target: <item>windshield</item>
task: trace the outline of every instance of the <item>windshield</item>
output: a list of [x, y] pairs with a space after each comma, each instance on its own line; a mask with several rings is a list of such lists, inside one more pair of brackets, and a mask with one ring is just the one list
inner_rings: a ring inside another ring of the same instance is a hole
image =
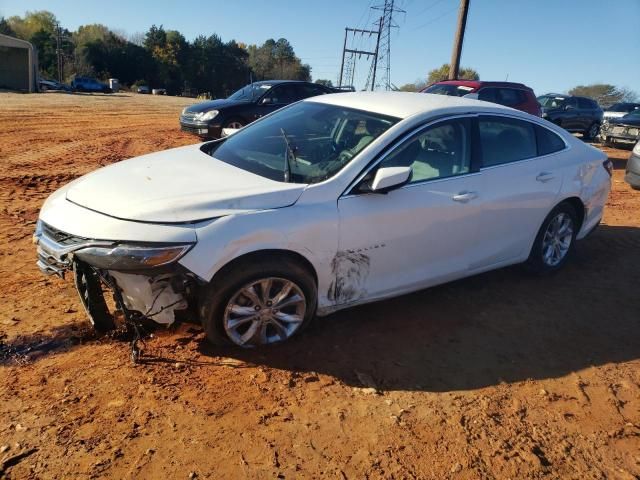
[[251, 84], [242, 88], [234, 93], [228, 97], [229, 100], [246, 101], [254, 101], [271, 88], [272, 85], [268, 84]]
[[475, 89], [472, 87], [462, 85], [440, 84], [434, 84], [424, 90], [423, 89], [423, 93], [427, 93], [461, 97], [472, 92]]
[[396, 123], [399, 119], [378, 114], [332, 105], [303, 101], [284, 108], [266, 118], [248, 126], [229, 137], [210, 152], [214, 158], [248, 171], [278, 181], [288, 181], [296, 183], [316, 183], [332, 177], [370, 143]]
[[548, 108], [559, 108], [563, 106], [567, 100], [567, 97], [549, 96], [542, 96], [537, 98], [538, 103], [543, 107]]
[[631, 112], [635, 110], [640, 108], [640, 104], [626, 103], [618, 103], [613, 105], [607, 109], [605, 110], [612, 112]]

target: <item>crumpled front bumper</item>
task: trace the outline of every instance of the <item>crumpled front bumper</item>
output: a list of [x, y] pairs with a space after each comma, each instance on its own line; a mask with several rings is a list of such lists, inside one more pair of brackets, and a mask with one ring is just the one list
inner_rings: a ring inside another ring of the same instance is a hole
[[65, 273], [73, 268], [73, 253], [80, 249], [92, 246], [112, 246], [113, 242], [93, 240], [68, 234], [57, 229], [43, 222], [39, 221], [36, 226], [36, 230], [33, 237], [33, 241], [37, 248], [37, 265], [41, 272], [46, 275], [51, 275], [56, 274], [63, 278]]
[[[151, 319], [157, 323], [169, 325], [175, 321], [174, 311], [187, 309], [189, 305], [186, 294], [184, 275], [166, 272], [155, 272], [148, 275], [110, 271], [102, 271], [92, 268], [99, 277], [109, 277], [108, 286], [119, 291], [118, 296], [127, 312], [137, 312], [143, 318]], [[74, 270], [74, 252], [91, 246], [112, 247], [116, 242], [89, 239], [72, 235], [59, 230], [39, 220], [32, 240], [37, 246], [37, 266], [44, 275], [57, 275], [64, 279], [65, 273]], [[99, 312], [92, 311], [92, 304], [103, 305], [105, 301], [96, 298], [92, 299], [83, 298], [83, 293], [79, 291], [81, 300], [93, 324]]]

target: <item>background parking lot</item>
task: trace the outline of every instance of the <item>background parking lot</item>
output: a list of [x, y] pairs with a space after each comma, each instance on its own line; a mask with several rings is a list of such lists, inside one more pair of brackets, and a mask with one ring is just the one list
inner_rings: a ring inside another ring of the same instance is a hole
[[541, 478], [638, 478], [640, 474], [640, 299], [640, 195], [622, 181], [628, 150], [604, 148], [616, 167], [602, 227], [579, 245], [574, 259], [558, 275], [542, 278], [528, 276], [515, 266], [383, 302], [347, 310], [321, 320], [293, 343], [264, 351], [224, 350], [208, 346], [199, 327], [187, 325], [161, 332], [147, 343], [143, 364], [131, 365], [126, 341], [92, 337], [71, 282], [40, 276], [31, 239], [40, 204], [51, 192], [84, 173], [130, 157], [198, 141], [178, 130], [177, 117], [190, 98], [133, 95], [0, 94], [4, 112], [0, 120], [0, 413], [0, 471], [10, 467], [10, 478], [187, 478], [191, 475], [214, 478]]

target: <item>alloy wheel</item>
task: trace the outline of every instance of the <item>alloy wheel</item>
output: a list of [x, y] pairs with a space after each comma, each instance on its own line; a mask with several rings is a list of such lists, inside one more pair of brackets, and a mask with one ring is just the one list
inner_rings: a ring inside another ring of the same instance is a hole
[[554, 267], [561, 263], [568, 253], [570, 249], [573, 238], [573, 221], [570, 215], [563, 212], [557, 214], [549, 223], [543, 237], [542, 244], [542, 258], [544, 263], [550, 267]]
[[593, 124], [590, 128], [588, 134], [591, 139], [595, 139], [598, 136], [599, 132], [599, 127], [597, 124]]
[[300, 287], [290, 280], [276, 277], [269, 277], [251, 282], [240, 289], [232, 295], [225, 309], [223, 321], [224, 328], [231, 341], [240, 346], [249, 347], [281, 342], [291, 337], [300, 327], [304, 320], [307, 306], [305, 297]]

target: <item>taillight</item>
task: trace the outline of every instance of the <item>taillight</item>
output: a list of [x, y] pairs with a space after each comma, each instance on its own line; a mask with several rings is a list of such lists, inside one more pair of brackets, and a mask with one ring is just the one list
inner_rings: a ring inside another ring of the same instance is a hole
[[609, 175], [611, 177], [613, 173], [613, 162], [609, 159], [608, 159], [603, 162], [603, 166]]

